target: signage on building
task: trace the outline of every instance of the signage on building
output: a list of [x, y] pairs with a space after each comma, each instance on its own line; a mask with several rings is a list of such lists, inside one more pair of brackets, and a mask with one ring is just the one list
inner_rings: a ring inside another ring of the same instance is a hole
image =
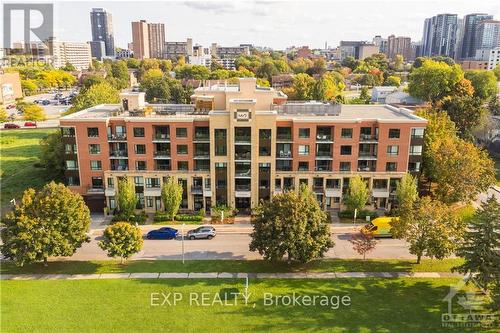
[[248, 121], [250, 119], [250, 115], [248, 110], [240, 110], [236, 111], [236, 119], [239, 121]]

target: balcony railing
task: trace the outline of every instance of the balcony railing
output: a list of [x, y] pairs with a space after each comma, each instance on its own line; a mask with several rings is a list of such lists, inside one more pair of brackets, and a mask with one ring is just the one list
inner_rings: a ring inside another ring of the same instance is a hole
[[251, 143], [251, 136], [246, 136], [239, 135], [235, 136], [235, 143]]
[[126, 133], [120, 133], [116, 134], [109, 134], [108, 136], [108, 140], [111, 141], [126, 141], [127, 137]]
[[249, 191], [251, 190], [251, 186], [249, 185], [236, 185], [235, 187], [236, 191]]
[[116, 171], [125, 171], [129, 169], [128, 166], [124, 165], [115, 165], [111, 164], [111, 170]]
[[153, 140], [158, 141], [168, 141], [170, 140], [170, 136], [169, 133], [155, 133], [153, 136]]
[[251, 152], [239, 152], [235, 153], [235, 159], [238, 160], [250, 160], [251, 158]]
[[378, 135], [372, 134], [360, 134], [360, 141], [377, 141], [378, 139]]
[[376, 171], [376, 167], [374, 166], [361, 166], [357, 168], [357, 171], [360, 172], [374, 172]]
[[331, 135], [319, 134], [316, 137], [316, 141], [332, 141], [332, 137]]
[[292, 138], [291, 134], [278, 134], [277, 137], [277, 141], [291, 141], [292, 139]]
[[277, 158], [292, 158], [292, 152], [290, 151], [281, 151], [277, 152]]
[[200, 133], [195, 133], [194, 140], [195, 141], [208, 141], [210, 140], [209, 135], [210, 134]]
[[375, 152], [364, 151], [360, 151], [359, 153], [359, 157], [370, 157], [375, 158], [377, 157], [377, 153]]
[[201, 185], [197, 186], [193, 185], [191, 188], [191, 192], [194, 194], [202, 194], [203, 192], [203, 187]]
[[317, 157], [332, 157], [332, 152], [330, 151], [318, 151], [316, 154]]
[[166, 150], [168, 151], [155, 151], [154, 153], [154, 157], [170, 157], [171, 155], [170, 151]]
[[170, 171], [171, 169], [171, 165], [156, 165], [155, 168], [155, 170], [160, 171]]
[[251, 169], [246, 169], [248, 170], [236, 170], [235, 172], [235, 176], [240, 177], [250, 177], [251, 175]]
[[110, 153], [110, 157], [126, 157], [128, 156], [128, 152], [125, 150], [111, 150]]

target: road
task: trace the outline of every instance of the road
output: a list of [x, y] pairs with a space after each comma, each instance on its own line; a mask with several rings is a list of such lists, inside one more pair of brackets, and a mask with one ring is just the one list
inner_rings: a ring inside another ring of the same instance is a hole
[[[251, 227], [227, 227], [216, 227], [218, 234], [213, 240], [184, 240], [185, 260], [222, 259], [262, 259], [258, 253], [249, 251], [250, 238], [249, 234]], [[144, 245], [142, 251], [132, 257], [133, 260], [182, 260], [182, 242], [179, 238], [174, 240], [150, 240], [144, 239]], [[404, 241], [393, 239], [381, 239], [373, 252], [367, 255], [367, 258], [388, 259], [414, 259], [415, 257], [409, 254], [408, 247]], [[352, 248], [352, 244], [348, 241], [350, 236], [354, 231], [353, 226], [333, 228], [332, 240], [336, 243], [334, 248], [329, 250], [326, 255], [327, 258], [362, 258]], [[102, 238], [102, 230], [93, 230], [90, 243], [84, 244], [73, 257], [64, 258], [70, 260], [104, 260], [109, 259], [104, 251], [99, 248], [97, 244]], [[144, 233], [152, 228], [145, 228]]]

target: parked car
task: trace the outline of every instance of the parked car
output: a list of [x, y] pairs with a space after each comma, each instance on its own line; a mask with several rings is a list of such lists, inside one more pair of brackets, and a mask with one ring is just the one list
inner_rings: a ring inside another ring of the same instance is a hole
[[178, 234], [178, 230], [168, 227], [162, 227], [162, 228], [155, 230], [149, 231], [146, 236], [147, 239], [174, 239], [176, 238]]
[[41, 104], [45, 106], [46, 105], [50, 105], [51, 104], [50, 100], [46, 99], [44, 100], [43, 101], [42, 99]]
[[11, 123], [8, 123], [4, 124], [4, 129], [16, 129], [20, 128], [20, 126], [16, 124]]
[[216, 231], [214, 227], [210, 226], [203, 226], [196, 229], [188, 231], [187, 236], [187, 238], [191, 240], [198, 239], [211, 239], [216, 236]]
[[34, 122], [25, 122], [24, 125], [24, 127], [37, 127], [36, 123]]
[[384, 237], [392, 237], [392, 235], [390, 231], [391, 227], [391, 223], [394, 218], [395, 221], [399, 221], [399, 217], [378, 217], [362, 228], [363, 230], [364, 231], [372, 233], [375, 238]]
[[59, 100], [59, 104], [64, 105], [70, 105], [71, 103], [71, 99], [69, 98], [63, 98]]
[[11, 105], [7, 105], [6, 108], [7, 109], [11, 109], [16, 108], [16, 105], [14, 104], [9, 104]]

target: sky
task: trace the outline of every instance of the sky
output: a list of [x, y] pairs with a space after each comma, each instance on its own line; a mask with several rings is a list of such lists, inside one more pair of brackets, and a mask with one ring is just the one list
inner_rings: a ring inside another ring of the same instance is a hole
[[90, 17], [89, 13], [93, 7], [103, 8], [112, 14], [116, 46], [125, 48], [131, 40], [131, 21], [144, 19], [152, 23], [164, 23], [166, 28], [166, 41], [183, 41], [190, 36], [194, 43], [209, 46], [213, 41], [223, 46], [234, 46], [243, 43], [282, 49], [292, 45], [297, 46], [307, 45], [313, 48], [323, 48], [326, 42], [330, 46], [337, 46], [340, 40], [371, 40], [376, 34], [385, 37], [392, 34], [411, 37], [413, 42], [421, 39], [424, 19], [440, 13], [453, 13], [461, 16], [471, 13], [488, 13], [500, 20], [500, 1], [489, 0], [471, 1], [441, 0], [426, 1], [397, 0], [389, 1], [360, 1], [356, 0], [344, 1], [272, 1], [253, 0], [213, 1], [199, 1], [54, 1], [54, 25], [56, 38], [63, 41], [91, 41]]

